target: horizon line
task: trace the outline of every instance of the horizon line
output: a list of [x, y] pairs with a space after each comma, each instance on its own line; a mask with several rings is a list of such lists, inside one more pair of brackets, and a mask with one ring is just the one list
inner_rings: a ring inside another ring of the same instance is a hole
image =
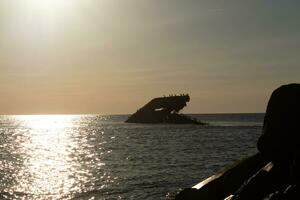
[[[36, 115], [71, 115], [94, 115], [109, 116], [126, 115], [131, 115], [134, 113], [116, 113], [112, 114], [104, 113], [106, 114], [96, 113], [35, 113], [37, 114], [31, 113], [33, 114], [0, 114], [0, 116], [13, 116]], [[203, 115], [216, 114], [265, 114], [265, 112], [218, 112], [212, 113], [214, 112], [204, 113], [197, 113], [191, 112], [193, 113], [182, 113], [180, 114], [194, 115], [199, 114]]]

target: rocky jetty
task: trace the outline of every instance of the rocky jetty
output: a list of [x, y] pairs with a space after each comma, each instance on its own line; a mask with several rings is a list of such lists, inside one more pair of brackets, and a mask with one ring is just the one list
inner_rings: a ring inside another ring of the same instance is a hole
[[258, 139], [258, 153], [242, 161], [223, 173], [215, 175], [190, 188], [185, 189], [175, 196], [175, 200], [191, 200], [195, 199], [200, 200], [264, 200], [300, 199], [299, 187], [300, 173], [300, 129], [299, 125], [300, 107], [300, 84], [288, 84], [280, 87], [273, 92], [269, 101], [264, 121], [263, 132], [262, 136]]
[[179, 111], [183, 109], [187, 104], [190, 100], [189, 95], [174, 95], [176, 96], [170, 95], [172, 96], [154, 98], [135, 113], [130, 116], [125, 122], [132, 123], [161, 123], [184, 124], [198, 124], [202, 125], [206, 124], [197, 120], [185, 115], [179, 113]]

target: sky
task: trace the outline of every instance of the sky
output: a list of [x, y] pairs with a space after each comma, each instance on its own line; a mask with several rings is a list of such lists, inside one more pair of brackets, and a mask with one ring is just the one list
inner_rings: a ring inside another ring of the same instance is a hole
[[300, 75], [300, 19], [300, 1], [296, 0], [165, 0], [0, 0], [0, 114], [125, 114], [134, 112], [152, 98], [165, 95], [188, 93], [192, 99], [184, 110], [185, 113], [219, 113], [264, 112], [269, 97], [272, 91], [280, 85], [300, 81]]

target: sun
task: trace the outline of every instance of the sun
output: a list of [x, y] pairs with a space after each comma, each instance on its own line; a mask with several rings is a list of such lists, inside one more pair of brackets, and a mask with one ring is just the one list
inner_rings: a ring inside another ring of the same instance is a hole
[[13, 14], [10, 19], [11, 29], [11, 33], [16, 35], [16, 37], [19, 42], [19, 44], [23, 43], [30, 44], [40, 44], [51, 41], [51, 39], [57, 39], [70, 24], [72, 24], [72, 19], [76, 18], [77, 12], [79, 8], [79, 0], [26, 0], [14, 1], [12, 0], [11, 7], [10, 7]]
[[28, 14], [33, 15], [37, 18], [41, 18], [41, 20], [45, 19], [48, 20], [60, 19], [62, 18], [74, 8], [74, 4], [76, 4], [77, 0], [22, 0], [22, 2], [21, 9], [27, 12]]
[[26, 3], [28, 7], [30, 7], [33, 11], [38, 12], [40, 12], [44, 14], [54, 14], [59, 12], [68, 8], [68, 6], [73, 2], [70, 0], [25, 0]]

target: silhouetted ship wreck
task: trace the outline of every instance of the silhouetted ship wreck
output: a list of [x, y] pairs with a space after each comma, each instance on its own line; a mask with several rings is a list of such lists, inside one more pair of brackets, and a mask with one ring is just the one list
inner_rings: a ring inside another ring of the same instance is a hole
[[141, 108], [127, 119], [126, 122], [131, 123], [160, 123], [183, 124], [195, 124], [204, 125], [205, 123], [199, 121], [183, 114], [177, 113], [184, 108], [187, 104], [186, 103], [190, 101], [189, 95], [174, 95], [176, 96], [161, 97], [152, 99], [152, 100]]

